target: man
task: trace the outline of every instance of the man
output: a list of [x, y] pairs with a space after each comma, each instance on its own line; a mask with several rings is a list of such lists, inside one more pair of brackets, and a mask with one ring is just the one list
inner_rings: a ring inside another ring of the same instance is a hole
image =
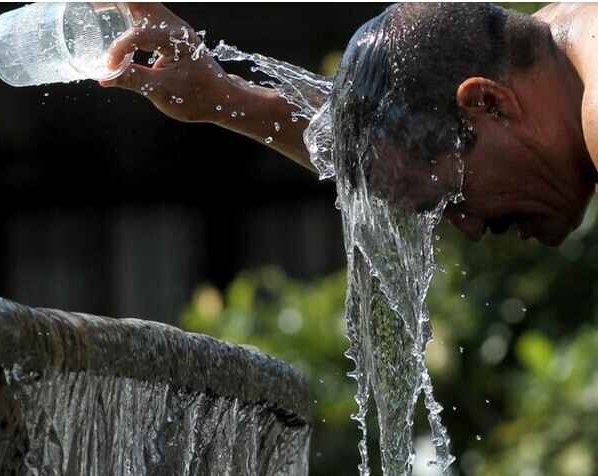
[[[593, 57], [598, 45], [598, 6], [549, 5], [531, 18], [490, 4], [396, 4], [363, 26], [350, 41], [335, 81], [332, 99], [336, 128], [359, 134], [366, 120], [379, 120], [378, 160], [371, 167], [370, 181], [410, 192], [415, 207], [427, 208], [436, 200], [435, 191], [445, 191], [454, 186], [450, 171], [457, 156], [464, 162], [463, 201], [449, 205], [444, 215], [471, 239], [480, 239], [488, 228], [497, 234], [516, 224], [522, 238], [534, 237], [546, 245], [557, 245], [579, 225], [598, 178], [598, 64]], [[312, 168], [301, 136], [308, 122], [291, 120], [292, 107], [269, 88], [253, 87], [239, 77], [228, 75], [208, 54], [192, 55], [188, 48], [173, 47], [172, 33], [188, 32], [191, 44], [196, 38], [190, 26], [159, 4], [131, 4], [132, 13], [140, 25], [118, 41], [113, 50], [112, 61], [118, 65], [126, 54], [137, 48], [147, 51], [157, 50], [161, 55], [151, 68], [133, 64], [123, 76], [102, 85], [126, 88], [146, 95], [162, 112], [180, 121], [211, 122], [262, 142], [270, 136], [269, 146], [305, 167]], [[274, 133], [273, 122], [282, 126]]]

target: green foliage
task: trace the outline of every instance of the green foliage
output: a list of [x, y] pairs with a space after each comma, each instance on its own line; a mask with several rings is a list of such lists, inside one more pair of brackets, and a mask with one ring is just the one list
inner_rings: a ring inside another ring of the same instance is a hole
[[[430, 310], [438, 341], [429, 347], [428, 358], [439, 352], [448, 357], [430, 360], [439, 399], [447, 408], [444, 414], [459, 460], [458, 468], [463, 474], [508, 476], [515, 475], [589, 475], [598, 473], [598, 448], [594, 443], [598, 436], [598, 328], [598, 289], [596, 285], [598, 242], [598, 202], [592, 201], [580, 228], [558, 249], [545, 248], [533, 241], [523, 242], [513, 235], [487, 236], [479, 243], [469, 243], [444, 224], [436, 253], [442, 270], [437, 274], [428, 298]], [[474, 435], [482, 435], [479, 442]]]
[[564, 475], [595, 475], [598, 468], [598, 454], [595, 443], [598, 436], [598, 370], [595, 364], [598, 358], [598, 328], [583, 327], [571, 340], [556, 345], [538, 334], [528, 333], [520, 338], [516, 347], [524, 369], [518, 371], [508, 383], [510, 388], [507, 411], [508, 415], [492, 432], [494, 451], [488, 451], [487, 461], [480, 465], [479, 473], [491, 475], [529, 474]]

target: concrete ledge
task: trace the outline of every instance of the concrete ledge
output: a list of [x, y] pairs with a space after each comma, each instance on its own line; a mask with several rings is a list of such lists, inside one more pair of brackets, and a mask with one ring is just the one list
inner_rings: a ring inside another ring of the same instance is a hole
[[202, 392], [224, 397], [237, 398], [248, 403], [257, 403], [267, 406], [290, 425], [309, 425], [311, 406], [306, 381], [296, 369], [281, 361], [242, 347], [228, 344], [203, 335], [187, 333], [169, 325], [135, 319], [117, 319], [46, 309], [28, 307], [0, 298], [0, 365], [8, 378], [28, 380], [38, 378], [45, 370], [72, 371], [85, 371], [92, 374], [125, 377], [148, 382], [162, 382], [186, 392]]

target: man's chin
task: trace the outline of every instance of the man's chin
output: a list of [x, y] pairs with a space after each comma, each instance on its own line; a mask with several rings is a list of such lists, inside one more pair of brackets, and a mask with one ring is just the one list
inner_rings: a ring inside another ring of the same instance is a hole
[[530, 238], [534, 238], [543, 245], [551, 247], [557, 247], [561, 245], [571, 232], [570, 227], [558, 227], [554, 226], [550, 228], [538, 227], [536, 229], [519, 225], [518, 227], [520, 238], [525, 240]]
[[562, 234], [560, 235], [541, 235], [535, 236], [538, 242], [546, 246], [553, 247], [557, 247], [561, 245], [564, 241], [567, 238], [568, 234]]

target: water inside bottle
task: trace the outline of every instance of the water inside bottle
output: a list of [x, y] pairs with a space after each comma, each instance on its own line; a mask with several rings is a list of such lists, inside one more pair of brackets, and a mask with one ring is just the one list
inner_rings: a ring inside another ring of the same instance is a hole
[[64, 25], [63, 30], [66, 46], [71, 57], [71, 64], [78, 70], [95, 79], [100, 79], [109, 76], [111, 72], [108, 68], [108, 51], [111, 45], [128, 27], [125, 15], [113, 4], [109, 4], [71, 3], [66, 6], [64, 17]]
[[132, 25], [127, 8], [115, 3], [35, 3], [0, 15], [0, 79], [14, 86], [27, 86], [87, 79], [110, 79], [118, 74], [118, 70], [114, 71], [108, 68], [108, 50], [113, 41], [128, 29]]

